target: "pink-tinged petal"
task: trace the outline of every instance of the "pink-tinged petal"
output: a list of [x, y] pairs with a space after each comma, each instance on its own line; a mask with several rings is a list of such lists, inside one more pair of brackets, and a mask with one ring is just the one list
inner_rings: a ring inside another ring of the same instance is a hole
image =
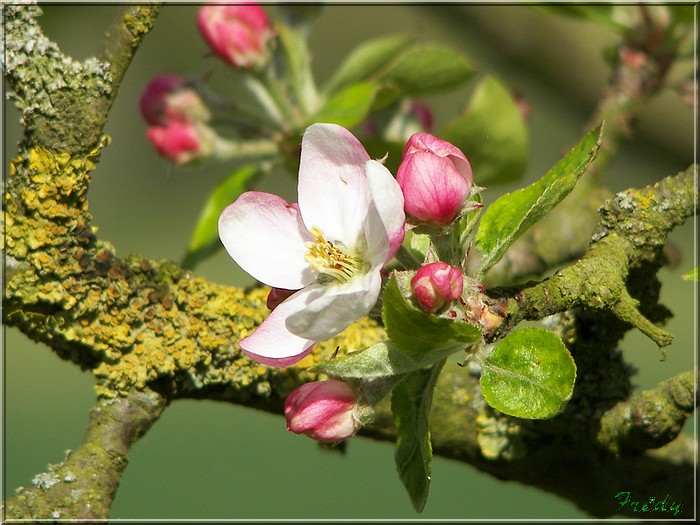
[[[368, 314], [377, 301], [381, 286], [381, 277], [379, 271], [373, 271], [368, 274], [357, 276], [347, 283], [335, 286], [331, 285], [323, 286], [314, 284], [307, 288], [308, 299], [304, 308], [290, 315], [286, 324], [288, 329], [299, 336], [317, 341], [324, 341], [338, 334], [355, 321]], [[321, 294], [315, 293], [313, 289], [322, 290]]]
[[327, 240], [343, 242], [347, 246], [354, 246], [361, 231], [370, 204], [365, 171], [365, 163], [369, 160], [369, 156], [357, 138], [344, 128], [334, 124], [313, 124], [305, 131], [302, 142], [298, 191], [300, 208], [304, 222], [308, 229], [316, 227], [322, 230]]
[[258, 280], [272, 287], [288, 289], [299, 289], [315, 281], [316, 277], [305, 260], [306, 249], [305, 242], [314, 240], [303, 225], [297, 206], [288, 203], [280, 197], [267, 193], [251, 191], [243, 194], [223, 211], [219, 219], [219, 236], [228, 253], [239, 265], [245, 271]]
[[250, 359], [269, 366], [284, 367], [292, 365], [307, 355], [311, 350], [316, 341], [300, 337], [292, 333], [287, 329], [286, 324], [288, 317], [303, 308], [308, 298], [308, 292], [301, 290], [277, 306], [257, 329], [250, 335], [239, 342], [241, 349]]
[[[382, 257], [380, 249], [373, 253], [370, 234], [367, 235], [369, 248], [369, 257], [373, 265], [383, 263], [391, 259], [404, 239], [406, 219], [404, 209], [404, 197], [400, 186], [389, 170], [382, 163], [370, 159], [366, 164], [366, 171], [369, 188], [373, 203], [381, 220], [381, 224], [385, 233], [383, 238], [388, 238], [389, 246], [388, 254]], [[372, 230], [379, 226], [371, 224]], [[378, 238], [383, 237], [379, 234]], [[376, 253], [377, 257], [372, 256]]]

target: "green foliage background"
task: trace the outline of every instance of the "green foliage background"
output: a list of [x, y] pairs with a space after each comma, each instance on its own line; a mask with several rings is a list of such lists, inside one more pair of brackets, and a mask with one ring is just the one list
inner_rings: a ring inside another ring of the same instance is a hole
[[[321, 449], [311, 440], [284, 431], [284, 418], [211, 401], [177, 401], [133, 450], [111, 514], [112, 519], [199, 518], [238, 519], [389, 519], [586, 518], [584, 514], [564, 500], [521, 485], [499, 481], [462, 464], [434, 458], [431, 495], [422, 515], [415, 514], [394, 469], [393, 445], [359, 438], [349, 442], [345, 454]], [[546, 14], [524, 6], [478, 5], [327, 5], [315, 24], [311, 41], [315, 69], [321, 79], [327, 79], [346, 53], [365, 38], [407, 32], [424, 41], [446, 44], [468, 55], [481, 74], [491, 73], [524, 96], [530, 105], [531, 161], [525, 182], [487, 189], [483, 194], [486, 203], [540, 177], [579, 139], [608, 75], [601, 51], [615, 40], [612, 33], [591, 23]], [[188, 75], [212, 69], [215, 89], [224, 96], [240, 96], [234, 81], [219, 61], [209, 56], [195, 25], [196, 6], [167, 4], [129, 69], [105, 130], [114, 140], [103, 152], [88, 198], [100, 237], [112, 241], [121, 257], [134, 252], [150, 258], [180, 260], [205, 198], [232, 166], [212, 165], [174, 170], [149, 145], [136, 105], [142, 89], [153, 75], [167, 71]], [[65, 450], [79, 446], [94, 398], [92, 377], [8, 328], [4, 336], [3, 417], [4, 421], [3, 498], [63, 457]], [[691, 110], [667, 90], [642, 114], [639, 133], [609, 166], [606, 182], [615, 190], [641, 186], [687, 167], [693, 159], [693, 122]], [[633, 330], [622, 343], [626, 359], [639, 369], [635, 382], [641, 390], [694, 365], [694, 283], [679, 278], [693, 263], [694, 245], [693, 224], [688, 223], [671, 236], [684, 257], [679, 267], [662, 269], [662, 300], [676, 314], [667, 329], [676, 336], [664, 362], [654, 343]], [[112, 5], [53, 5], [44, 6], [45, 16], [40, 19], [50, 37], [76, 59], [95, 55], [116, 8]], [[196, 273], [222, 283], [243, 285], [251, 282], [222, 251], [196, 268]], [[469, 88], [429, 99], [441, 124], [461, 113], [470, 95]], [[7, 170], [19, 136], [16, 110], [4, 101], [5, 151], [3, 170]], [[295, 187], [289, 177], [263, 179], [261, 189], [293, 196]]]

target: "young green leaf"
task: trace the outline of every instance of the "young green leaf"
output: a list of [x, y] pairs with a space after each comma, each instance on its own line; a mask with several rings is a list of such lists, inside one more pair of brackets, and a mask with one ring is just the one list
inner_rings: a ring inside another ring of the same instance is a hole
[[419, 97], [461, 85], [471, 78], [474, 73], [474, 69], [464, 56], [445, 48], [436, 46], [423, 46], [409, 49], [372, 79], [385, 86], [385, 91], [375, 106], [384, 106], [401, 97]]
[[475, 244], [482, 254], [480, 273], [484, 273], [495, 264], [518, 237], [526, 230], [544, 216], [571, 192], [579, 178], [597, 155], [601, 143], [602, 124], [587, 134], [575, 148], [564, 157], [540, 179], [524, 188], [500, 197], [486, 209], [481, 219], [476, 235]]
[[468, 323], [434, 315], [427, 314], [409, 302], [402, 293], [397, 282], [398, 278], [404, 279], [404, 275], [394, 273], [386, 285], [382, 301], [382, 317], [388, 335], [400, 350], [406, 353], [416, 361], [422, 363], [433, 362], [444, 357], [443, 351], [455, 352], [481, 340], [481, 331], [479, 327]]
[[395, 57], [411, 45], [412, 39], [404, 36], [395, 35], [386, 37], [382, 37], [365, 42], [354, 49], [340, 66], [328, 84], [326, 90], [331, 93], [351, 84], [367, 80], [375, 73], [395, 59]]
[[325, 122], [338, 124], [347, 128], [351, 128], [362, 122], [368, 114], [373, 102], [376, 87], [373, 83], [364, 82], [352, 84], [343, 89], [326, 102], [320, 110], [311, 118], [310, 123], [317, 122]]
[[492, 352], [483, 361], [480, 381], [484, 397], [489, 405], [506, 414], [526, 419], [545, 419], [553, 417], [561, 411], [572, 395], [576, 374], [576, 367], [574, 361], [560, 338], [552, 332], [539, 328], [524, 328], [510, 333], [496, 345]]
[[387, 378], [393, 376], [400, 376], [429, 366], [438, 361], [446, 358], [455, 351], [453, 347], [447, 347], [425, 356], [421, 359], [417, 359], [397, 348], [393, 341], [382, 341], [362, 350], [349, 353], [343, 356], [328, 360], [314, 367], [313, 371], [324, 373], [336, 377], [351, 380], [356, 379], [366, 381]]
[[495, 77], [487, 76], [477, 86], [464, 114], [448, 123], [437, 135], [458, 147], [466, 154], [480, 184], [496, 184], [516, 180], [524, 174], [528, 159], [528, 133], [523, 116], [510, 92]]
[[220, 245], [218, 234], [218, 222], [219, 216], [225, 207], [230, 204], [252, 185], [257, 176], [261, 173], [259, 167], [248, 165], [239, 168], [218, 184], [214, 190], [209, 196], [200, 214], [184, 258], [181, 265], [186, 268], [192, 268], [199, 262], [214, 252]]
[[398, 474], [408, 493], [414, 508], [418, 512], [422, 511], [426, 503], [430, 486], [432, 454], [428, 419], [434, 388], [441, 369], [444, 364], [444, 359], [431, 368], [412, 372], [393, 389], [391, 403], [397, 435], [395, 458]]

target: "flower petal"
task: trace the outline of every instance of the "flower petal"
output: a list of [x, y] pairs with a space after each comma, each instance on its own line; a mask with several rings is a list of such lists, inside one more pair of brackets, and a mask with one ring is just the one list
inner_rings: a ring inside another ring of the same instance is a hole
[[[290, 315], [287, 319], [286, 325], [289, 330], [301, 337], [317, 341], [323, 341], [335, 336], [341, 332], [356, 320], [368, 314], [377, 301], [381, 286], [381, 277], [378, 269], [367, 274], [357, 276], [347, 283], [340, 285], [328, 285], [324, 286], [315, 284], [306, 288], [308, 299], [304, 308]], [[322, 290], [320, 294], [315, 290]]]
[[286, 326], [287, 317], [305, 307], [308, 296], [301, 290], [278, 305], [258, 328], [249, 336], [241, 340], [239, 344], [242, 350], [250, 359], [270, 366], [283, 367], [289, 366], [299, 361], [311, 351], [315, 341], [300, 337], [290, 332]]
[[346, 128], [333, 124], [313, 124], [305, 131], [302, 142], [298, 191], [299, 204], [304, 223], [308, 229], [316, 227], [321, 229], [326, 239], [332, 241], [340, 241], [350, 247], [354, 246], [361, 231], [367, 212], [369, 200], [365, 170], [365, 164], [369, 156], [359, 141]]
[[[404, 197], [400, 186], [389, 170], [378, 161], [371, 160], [366, 163], [366, 171], [371, 198], [382, 224], [374, 224], [369, 215], [366, 227], [366, 234], [368, 241], [369, 258], [372, 264], [382, 264], [391, 258], [404, 240], [406, 218], [404, 210]], [[388, 254], [382, 256], [382, 249], [381, 242], [385, 243], [388, 237], [389, 247]], [[383, 236], [375, 231], [381, 227], [384, 231]], [[378, 246], [373, 250], [372, 245]]]
[[243, 194], [223, 211], [219, 219], [219, 236], [228, 253], [239, 265], [245, 271], [258, 280], [272, 287], [288, 289], [299, 289], [315, 281], [316, 277], [305, 260], [306, 249], [305, 242], [314, 240], [303, 225], [297, 206], [288, 203], [280, 197], [267, 193], [251, 191]]

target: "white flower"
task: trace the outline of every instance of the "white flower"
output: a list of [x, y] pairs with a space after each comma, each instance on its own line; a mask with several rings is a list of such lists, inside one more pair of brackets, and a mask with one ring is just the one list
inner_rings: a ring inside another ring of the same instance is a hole
[[403, 240], [405, 224], [404, 203], [400, 187], [388, 169], [381, 163], [371, 159], [361, 144], [347, 129], [333, 124], [313, 124], [303, 135], [298, 187], [298, 204], [289, 204], [279, 196], [253, 191], [245, 193], [223, 211], [219, 220], [219, 236], [230, 256], [250, 275], [272, 287], [298, 291], [279, 304], [253, 333], [240, 341], [241, 349], [252, 359], [272, 366], [289, 366], [308, 354], [315, 342], [331, 338], [371, 310], [380, 295], [382, 266], [391, 258]]

